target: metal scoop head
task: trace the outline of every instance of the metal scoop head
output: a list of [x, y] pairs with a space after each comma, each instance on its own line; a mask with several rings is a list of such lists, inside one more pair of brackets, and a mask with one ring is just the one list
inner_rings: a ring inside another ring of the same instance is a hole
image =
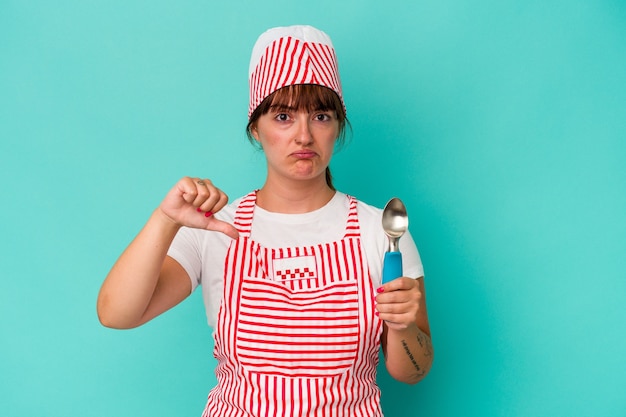
[[399, 238], [405, 233], [408, 228], [408, 217], [405, 205], [403, 203], [400, 199], [395, 197], [388, 201], [388, 202], [384, 208], [382, 218], [382, 226], [385, 233], [389, 238], [390, 246], [390, 251], [394, 252], [398, 252], [398, 246]]

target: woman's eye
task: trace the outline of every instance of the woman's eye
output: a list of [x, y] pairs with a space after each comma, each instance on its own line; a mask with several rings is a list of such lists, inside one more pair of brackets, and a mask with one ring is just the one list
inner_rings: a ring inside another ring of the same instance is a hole
[[275, 119], [279, 121], [285, 121], [289, 120], [289, 118], [288, 114], [284, 113], [280, 113], [276, 115]]
[[331, 116], [328, 114], [323, 113], [321, 114], [316, 115], [316, 120], [321, 121], [327, 121], [331, 120]]

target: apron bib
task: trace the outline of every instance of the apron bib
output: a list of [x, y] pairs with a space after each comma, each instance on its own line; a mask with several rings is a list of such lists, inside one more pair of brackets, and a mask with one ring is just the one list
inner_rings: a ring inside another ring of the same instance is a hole
[[350, 208], [346, 221], [345, 237], [338, 241], [303, 247], [266, 248], [251, 239], [250, 235], [256, 199], [256, 191], [243, 198], [236, 211], [235, 226], [239, 229], [240, 237], [231, 243], [225, 260], [224, 291], [214, 335], [215, 343], [214, 354], [218, 362], [216, 373], [218, 384], [210, 393], [203, 417], [242, 416], [331, 416], [335, 417], [380, 416], [380, 392], [375, 380], [382, 324], [374, 312], [374, 291], [361, 245], [356, 199], [349, 197]]

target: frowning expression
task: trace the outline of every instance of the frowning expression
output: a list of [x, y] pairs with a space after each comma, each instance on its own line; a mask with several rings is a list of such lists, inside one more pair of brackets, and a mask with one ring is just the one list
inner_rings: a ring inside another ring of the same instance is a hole
[[266, 155], [268, 167], [268, 177], [277, 175], [286, 178], [308, 180], [324, 176], [326, 168], [330, 162], [339, 132], [339, 123], [335, 111], [329, 110], [309, 111], [277, 106], [261, 116], [251, 130], [251, 134], [260, 144]]

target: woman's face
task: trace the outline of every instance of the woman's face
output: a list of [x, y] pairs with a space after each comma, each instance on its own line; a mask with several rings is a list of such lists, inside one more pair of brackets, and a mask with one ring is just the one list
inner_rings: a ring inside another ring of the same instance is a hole
[[282, 107], [271, 108], [267, 113], [261, 116], [251, 130], [252, 136], [259, 142], [265, 153], [268, 165], [268, 178], [276, 175], [291, 179], [309, 180], [320, 177], [325, 178], [325, 170], [330, 161], [339, 132], [339, 124], [336, 113], [332, 110], [318, 111], [299, 110]]

